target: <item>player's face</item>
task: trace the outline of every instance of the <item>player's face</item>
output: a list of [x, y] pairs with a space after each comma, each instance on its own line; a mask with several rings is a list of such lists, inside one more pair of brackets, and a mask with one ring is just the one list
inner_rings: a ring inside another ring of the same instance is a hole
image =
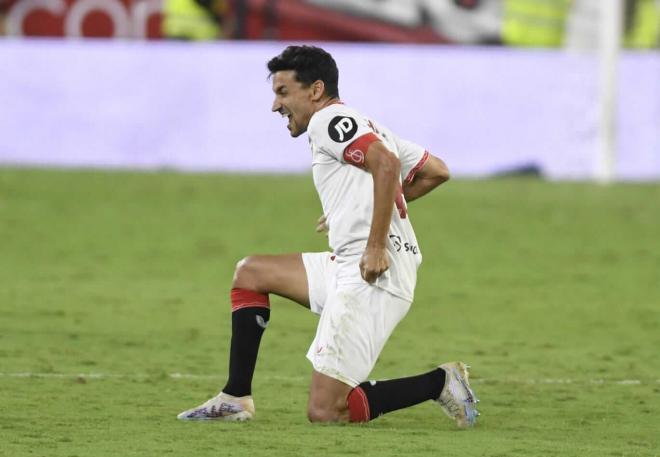
[[288, 118], [288, 122], [287, 127], [292, 137], [297, 137], [306, 131], [310, 120], [314, 112], [314, 101], [313, 103], [314, 91], [313, 86], [306, 87], [295, 78], [295, 70], [287, 70], [274, 73], [272, 79], [272, 87], [275, 97], [272, 107], [272, 112], [278, 112], [283, 116]]

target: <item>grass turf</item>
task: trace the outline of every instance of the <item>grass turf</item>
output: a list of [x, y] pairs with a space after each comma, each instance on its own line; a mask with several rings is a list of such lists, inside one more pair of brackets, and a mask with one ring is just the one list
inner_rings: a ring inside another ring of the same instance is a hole
[[[524, 179], [452, 182], [409, 207], [424, 256], [414, 307], [389, 341], [372, 377], [383, 378], [415, 374], [448, 360], [463, 359], [471, 363], [482, 416], [475, 430], [458, 431], [431, 402], [394, 413], [362, 426], [321, 426], [307, 424], [305, 410], [310, 367], [304, 355], [314, 333], [316, 318], [298, 306], [281, 299], [273, 299], [271, 324], [264, 337], [254, 384], [257, 418], [248, 424], [182, 423], [174, 415], [207, 399], [223, 386], [227, 363], [230, 322], [228, 296], [234, 264], [246, 254], [325, 250], [325, 238], [313, 232], [320, 208], [309, 176], [248, 176], [0, 169], [0, 456], [276, 455], [473, 456], [660, 456], [660, 358], [660, 185], [599, 186], [579, 183], [553, 183]], [[103, 373], [105, 378], [81, 377], [76, 373]], [[196, 374], [199, 378], [171, 377], [171, 373]]]

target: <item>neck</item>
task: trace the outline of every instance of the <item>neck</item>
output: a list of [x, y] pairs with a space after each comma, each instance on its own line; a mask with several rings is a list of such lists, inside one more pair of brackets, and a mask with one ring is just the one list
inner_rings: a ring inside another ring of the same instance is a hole
[[341, 103], [341, 100], [337, 97], [328, 97], [318, 102], [317, 108], [316, 112], [326, 107], [336, 103]]

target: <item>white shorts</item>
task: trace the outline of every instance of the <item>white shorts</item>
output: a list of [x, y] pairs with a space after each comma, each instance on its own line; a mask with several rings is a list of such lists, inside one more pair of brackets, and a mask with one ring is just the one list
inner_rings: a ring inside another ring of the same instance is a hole
[[325, 253], [303, 253], [302, 257], [306, 272], [309, 290], [310, 310], [320, 315], [316, 336], [308, 351], [307, 356], [316, 371], [354, 387], [366, 380], [391, 333], [410, 308], [411, 303], [384, 290], [371, 285], [364, 281], [354, 284], [337, 285], [337, 262], [333, 254]]

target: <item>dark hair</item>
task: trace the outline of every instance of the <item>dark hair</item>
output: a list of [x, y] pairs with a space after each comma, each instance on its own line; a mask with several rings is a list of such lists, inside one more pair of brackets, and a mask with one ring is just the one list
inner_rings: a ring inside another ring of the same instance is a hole
[[320, 80], [324, 82], [326, 94], [331, 97], [339, 97], [338, 88], [338, 69], [336, 63], [331, 55], [323, 49], [313, 46], [302, 45], [304, 46], [289, 46], [279, 55], [273, 58], [268, 62], [267, 67], [271, 76], [278, 71], [294, 70], [296, 74], [296, 80], [307, 86], [311, 85], [315, 81]]

